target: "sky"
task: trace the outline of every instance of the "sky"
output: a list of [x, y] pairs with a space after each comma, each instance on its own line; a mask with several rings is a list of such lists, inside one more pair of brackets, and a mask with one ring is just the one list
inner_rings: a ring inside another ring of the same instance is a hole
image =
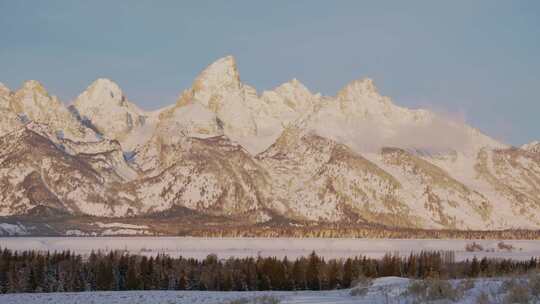
[[255, 87], [260, 91], [273, 88], [295, 77], [313, 91], [331, 96], [352, 80], [367, 77], [373, 78], [381, 94], [389, 96], [399, 105], [414, 108], [425, 108], [457, 117], [495, 138], [514, 145], [520, 145], [540, 138], [540, 1], [469, 1], [239, 1], [58, 1], [0, 0], [0, 81], [15, 90], [27, 79], [37, 79], [52, 93], [68, 104], [96, 78], [107, 77], [118, 83], [128, 98], [144, 109], [152, 110], [174, 103], [179, 93], [190, 86], [200, 71], [220, 57], [232, 55], [236, 58], [242, 81]]

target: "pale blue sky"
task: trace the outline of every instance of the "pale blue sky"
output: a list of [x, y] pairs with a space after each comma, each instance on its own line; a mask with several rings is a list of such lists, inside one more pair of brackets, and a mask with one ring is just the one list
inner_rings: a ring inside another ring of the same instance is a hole
[[207, 65], [218, 58], [230, 54], [236, 56], [242, 80], [262, 91], [296, 77], [314, 92], [332, 95], [349, 81], [367, 76], [373, 78], [382, 93], [392, 97], [398, 104], [410, 107], [427, 107], [454, 115], [464, 115], [468, 123], [501, 140], [517, 145], [540, 138], [540, 1], [255, 1], [22, 1], [0, 0], [0, 81], [16, 90], [27, 79], [38, 79], [53, 93], [67, 103], [97, 77], [108, 77], [119, 83], [129, 99], [146, 109], [155, 109], [174, 102], [179, 92], [190, 86], [195, 76]]

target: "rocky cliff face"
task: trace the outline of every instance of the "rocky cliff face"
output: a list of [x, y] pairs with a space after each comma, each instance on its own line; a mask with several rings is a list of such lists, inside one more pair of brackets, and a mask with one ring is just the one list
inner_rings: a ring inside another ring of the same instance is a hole
[[381, 95], [370, 78], [353, 81], [332, 97], [312, 93], [296, 79], [259, 94], [255, 89], [241, 82], [234, 58], [229, 56], [214, 62], [198, 76], [191, 87], [181, 93], [176, 104], [154, 112], [144, 112], [127, 99], [117, 84], [107, 79], [97, 79], [68, 108], [36, 81], [27, 82], [15, 92], [0, 84], [0, 215], [9, 216], [34, 213], [45, 208], [69, 214], [120, 217], [172, 212], [178, 208], [209, 217], [223, 217], [253, 224], [271, 221], [357, 224], [370, 223], [396, 227], [468, 229], [540, 228], [540, 145], [536, 142], [516, 149], [494, 140], [462, 122], [454, 121], [425, 110], [412, 110], [395, 105], [390, 98]]

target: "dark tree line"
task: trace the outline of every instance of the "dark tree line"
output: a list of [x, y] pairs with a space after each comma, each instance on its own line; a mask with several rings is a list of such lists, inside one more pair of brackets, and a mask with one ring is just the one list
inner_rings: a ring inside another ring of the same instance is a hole
[[218, 259], [214, 254], [202, 260], [162, 255], [151, 257], [130, 254], [123, 252], [93, 253], [84, 258], [69, 251], [50, 253], [34, 251], [15, 252], [4, 248], [0, 253], [0, 293], [31, 292], [55, 292], [109, 290], [208, 290], [231, 291], [274, 290], [313, 290], [347, 288], [353, 285], [356, 279], [364, 277], [397, 276], [416, 278], [436, 277], [449, 278], [492, 276], [524, 273], [539, 266], [536, 257], [527, 262], [496, 259], [476, 259], [459, 262], [455, 262], [453, 252], [423, 252], [404, 257], [389, 254], [380, 259], [364, 257], [326, 260], [314, 254], [293, 260], [270, 257]]

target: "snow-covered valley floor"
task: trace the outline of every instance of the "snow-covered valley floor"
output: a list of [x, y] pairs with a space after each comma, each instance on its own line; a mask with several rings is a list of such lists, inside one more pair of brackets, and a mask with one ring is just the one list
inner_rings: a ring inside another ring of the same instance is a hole
[[[430, 303], [463, 303], [467, 304], [500, 303], [515, 303], [512, 301], [521, 300], [517, 303], [539, 303], [538, 298], [534, 296], [534, 289], [530, 287], [528, 279], [523, 277], [519, 278], [500, 278], [467, 280], [468, 284], [463, 284], [465, 280], [457, 280], [447, 281], [455, 289], [444, 296], [433, 296], [429, 298], [410, 290], [413, 281], [404, 278], [386, 277], [374, 280], [361, 295], [351, 295], [351, 289], [330, 291], [252, 292], [216, 292], [194, 291], [140, 291], [118, 292], [47, 293], [35, 294], [14, 294], [0, 295], [0, 303], [11, 304], [135, 304], [242, 304], [352, 304], [374, 303], [395, 304]], [[525, 292], [518, 286], [525, 286]]]
[[[387, 253], [397, 253], [404, 255], [425, 250], [445, 250], [454, 251], [457, 260], [471, 259], [475, 256], [479, 258], [484, 257], [510, 258], [521, 260], [527, 260], [533, 257], [540, 257], [540, 241], [534, 240], [476, 240], [382, 239], [292, 238], [205, 238], [183, 237], [2, 237], [0, 241], [0, 248], [6, 248], [19, 251], [26, 250], [34, 250], [53, 251], [70, 250], [84, 255], [96, 250], [124, 250], [135, 254], [154, 255], [162, 253], [175, 257], [180, 256], [198, 258], [204, 258], [209, 254], [216, 254], [221, 258], [255, 256], [275, 256], [281, 258], [285, 256], [292, 258], [309, 255], [312, 251], [316, 251], [318, 255], [327, 258], [344, 258], [362, 255], [379, 259]], [[480, 246], [475, 247], [475, 251], [468, 251], [464, 248], [474, 242]], [[501, 248], [500, 243], [506, 245]]]

